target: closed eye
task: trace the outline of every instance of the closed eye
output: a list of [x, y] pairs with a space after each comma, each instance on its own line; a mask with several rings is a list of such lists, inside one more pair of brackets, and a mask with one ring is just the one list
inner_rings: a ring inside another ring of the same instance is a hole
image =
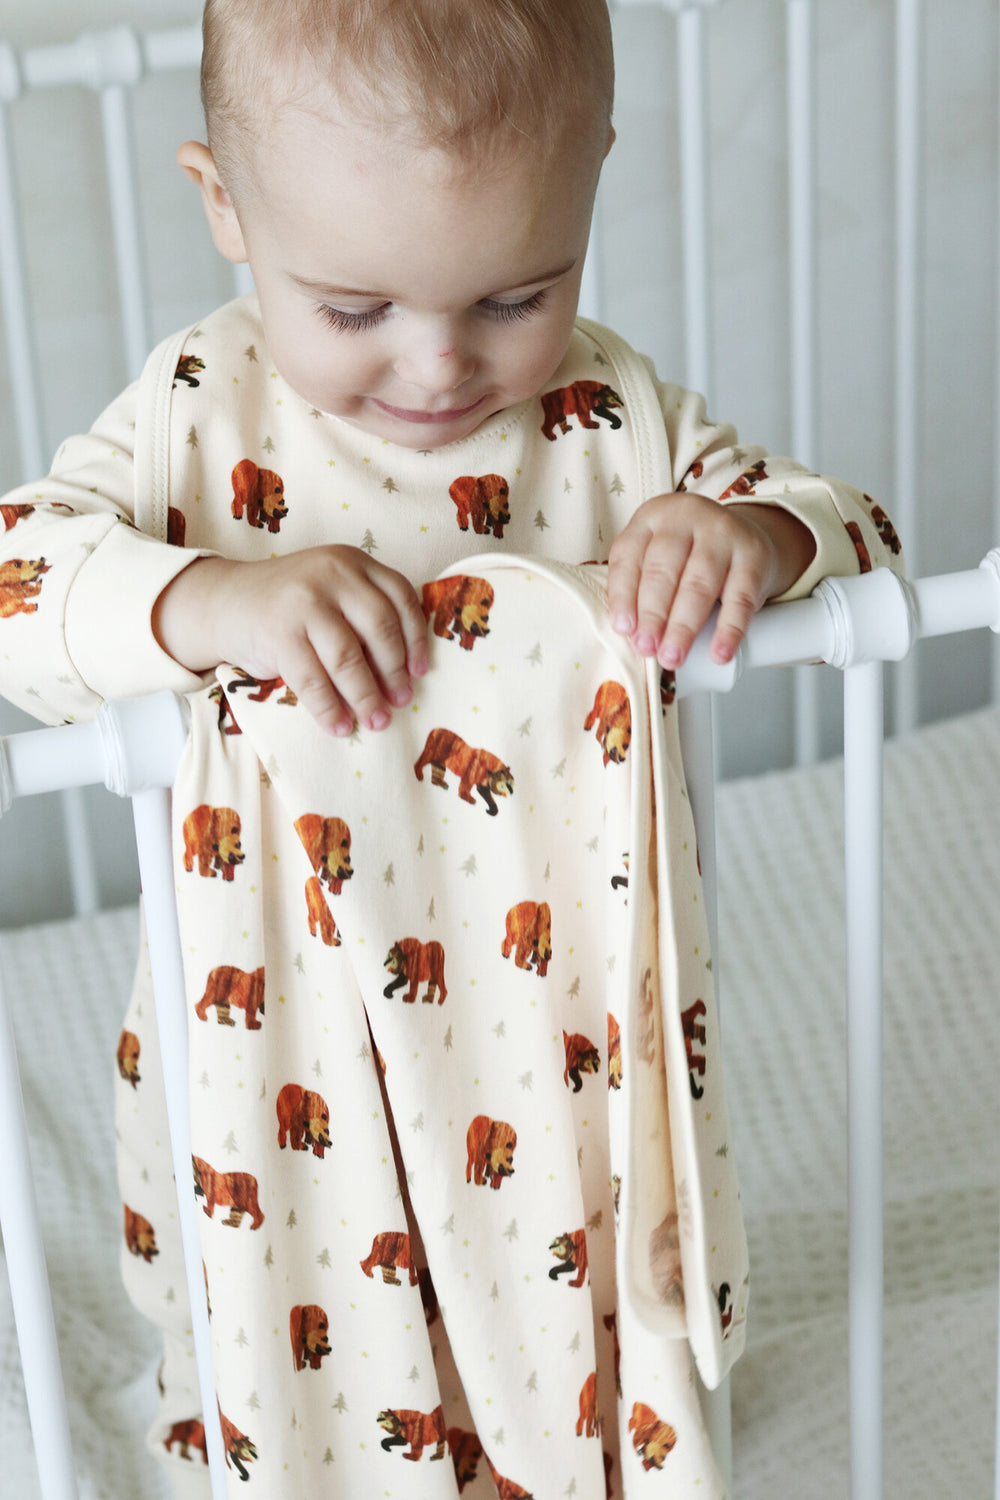
[[548, 288], [543, 288], [521, 302], [505, 302], [489, 298], [483, 299], [478, 305], [499, 321], [507, 324], [526, 319], [539, 310], [545, 299]]
[[[392, 305], [387, 302], [374, 308], [355, 311], [349, 311], [326, 304], [319, 304], [316, 309], [319, 316], [336, 332], [363, 332], [378, 326], [386, 317]], [[497, 321], [507, 325], [529, 318], [540, 309], [544, 302], [548, 288], [544, 288], [520, 302], [507, 302], [491, 298], [483, 298], [477, 306]]]

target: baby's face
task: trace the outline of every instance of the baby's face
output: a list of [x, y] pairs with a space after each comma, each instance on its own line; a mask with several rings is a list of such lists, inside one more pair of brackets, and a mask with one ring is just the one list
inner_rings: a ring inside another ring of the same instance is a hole
[[529, 144], [490, 172], [458, 171], [448, 156], [367, 125], [288, 108], [280, 114], [256, 158], [253, 188], [240, 201], [240, 227], [257, 286], [270, 354], [287, 383], [312, 406], [404, 447], [428, 450], [471, 434], [490, 415], [539, 393], [566, 352], [574, 320], [602, 149], [587, 151], [569, 139], [562, 152], [534, 153]]

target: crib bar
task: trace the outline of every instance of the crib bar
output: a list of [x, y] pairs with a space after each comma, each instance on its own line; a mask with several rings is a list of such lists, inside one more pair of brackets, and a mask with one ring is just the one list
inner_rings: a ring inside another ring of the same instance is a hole
[[140, 374], [152, 342], [151, 336], [138, 199], [138, 182], [129, 94], [125, 84], [114, 83], [101, 89], [100, 96], [112, 224], [118, 273], [117, 277], [128, 378], [133, 379]]
[[882, 793], [883, 671], [881, 662], [865, 662], [844, 671], [844, 759], [846, 962], [848, 1120], [849, 1407], [852, 1500], [882, 1500], [883, 1325], [882, 1014]]
[[65, 1395], [36, 1194], [32, 1173], [29, 1142], [13, 1029], [0, 970], [0, 1139], [4, 1143], [0, 1167], [0, 1225], [7, 1264], [30, 1423], [43, 1500], [79, 1500]]
[[[923, 20], [922, 0], [896, 0], [895, 213], [896, 256], [895, 279], [895, 466], [893, 508], [899, 533], [906, 537], [908, 568], [915, 574], [919, 568], [918, 543], [918, 502], [920, 494], [920, 356], [922, 190]], [[919, 714], [919, 686], [916, 655], [897, 669], [894, 723], [897, 733], [917, 726]]]
[[143, 39], [143, 56], [147, 71], [158, 72], [184, 68], [199, 68], [202, 46], [201, 26], [197, 24], [188, 26], [164, 29], [147, 34]]
[[[993, 508], [993, 534], [1000, 537], [1000, 252], [997, 258], [997, 279], [995, 285], [995, 320], [994, 378], [995, 392], [993, 447], [994, 481]], [[992, 701], [1000, 705], [1000, 637], [993, 644], [991, 656], [991, 677]], [[998, 1454], [1000, 1454], [1000, 1382], [998, 1382]], [[997, 243], [1000, 247], [1000, 196], [998, 196], [997, 215]], [[1000, 98], [1000, 47], [997, 57], [997, 94]], [[1000, 1500], [1000, 1477], [998, 1477], [996, 1500]], [[1000, 131], [998, 131], [997, 151], [1000, 162]], [[1000, 1476], [1000, 1463], [998, 1463], [998, 1476]]]
[[[10, 392], [13, 400], [22, 477], [39, 474], [45, 469], [41, 387], [36, 349], [28, 314], [26, 266], [22, 242], [20, 204], [12, 146], [10, 112], [6, 94], [0, 94], [0, 294], [2, 298], [3, 325], [8, 358]], [[5, 47], [0, 67], [5, 75], [17, 68], [12, 51]], [[16, 77], [10, 80], [16, 87]]]
[[677, 24], [678, 54], [677, 62], [681, 169], [685, 319], [686, 384], [703, 395], [711, 410], [713, 394], [711, 316], [711, 266], [709, 220], [709, 183], [708, 132], [705, 81], [705, 40], [702, 10], [688, 7], [679, 12]]

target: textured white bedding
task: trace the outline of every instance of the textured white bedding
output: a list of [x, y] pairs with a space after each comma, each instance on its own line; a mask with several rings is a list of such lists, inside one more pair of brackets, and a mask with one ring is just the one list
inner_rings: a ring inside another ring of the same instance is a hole
[[[920, 731], [886, 747], [886, 1495], [913, 1500], [991, 1494], [997, 1300], [1000, 1008], [1000, 711], [988, 710]], [[721, 986], [731, 1103], [754, 1265], [748, 1348], [733, 1380], [737, 1500], [834, 1500], [847, 1495], [846, 1276], [840, 766], [827, 765], [729, 783], [719, 795]], [[163, 1500], [158, 1475], [141, 1442], [154, 1390], [156, 1343], [118, 1289], [120, 1211], [114, 1180], [110, 1077], [131, 971], [137, 915], [129, 910], [5, 933], [0, 948], [18, 1035], [84, 1500]], [[34, 1500], [37, 1493], [6, 1280], [0, 1276], [0, 1492]]]

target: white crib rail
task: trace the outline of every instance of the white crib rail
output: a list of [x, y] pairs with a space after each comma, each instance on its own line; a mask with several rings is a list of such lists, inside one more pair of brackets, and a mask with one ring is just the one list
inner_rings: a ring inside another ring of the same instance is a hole
[[[688, 784], [697, 825], [713, 941], [715, 924], [713, 773], [709, 693], [729, 690], [746, 667], [824, 661], [845, 670], [845, 820], [848, 1052], [848, 1156], [851, 1493], [854, 1500], [880, 1500], [882, 1493], [882, 1322], [883, 1288], [882, 1189], [882, 661], [904, 659], [917, 638], [985, 627], [1000, 633], [1000, 548], [992, 550], [977, 568], [907, 583], [885, 569], [851, 579], [826, 579], [809, 599], [772, 607], [755, 618], [736, 660], [723, 668], [708, 657], [709, 623], [677, 677]], [[166, 1084], [175, 1175], [178, 1185], [190, 1183], [191, 1150], [187, 1104], [187, 1024], [171, 856], [169, 792], [185, 737], [183, 705], [169, 693], [102, 707], [93, 723], [27, 732], [0, 740], [0, 812], [21, 795], [98, 782], [132, 797]], [[44, 1500], [78, 1500], [31, 1170], [12, 1033], [0, 985], [0, 1139], [9, 1144], [0, 1163], [0, 1214]], [[225, 1461], [215, 1399], [194, 1194], [181, 1188], [179, 1203], [214, 1500], [225, 1500]]]

